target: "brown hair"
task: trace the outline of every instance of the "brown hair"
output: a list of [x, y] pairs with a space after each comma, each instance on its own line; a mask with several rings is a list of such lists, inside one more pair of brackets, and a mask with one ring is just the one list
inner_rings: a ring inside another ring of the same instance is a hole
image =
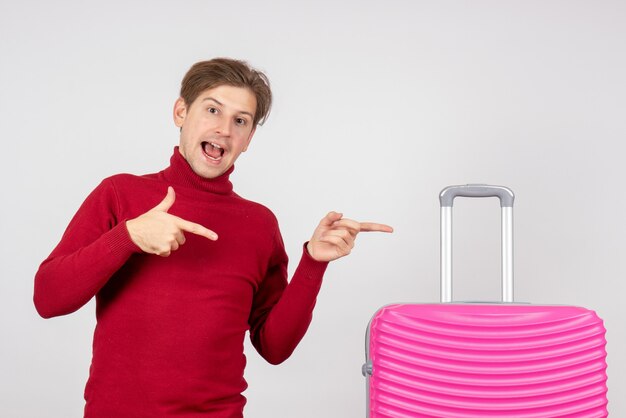
[[216, 58], [211, 60], [198, 62], [191, 67], [184, 77], [181, 84], [180, 96], [189, 107], [203, 91], [223, 85], [247, 88], [255, 95], [257, 104], [253, 123], [262, 125], [268, 117], [271, 108], [272, 96], [269, 80], [263, 72], [254, 69], [244, 61], [225, 58]]

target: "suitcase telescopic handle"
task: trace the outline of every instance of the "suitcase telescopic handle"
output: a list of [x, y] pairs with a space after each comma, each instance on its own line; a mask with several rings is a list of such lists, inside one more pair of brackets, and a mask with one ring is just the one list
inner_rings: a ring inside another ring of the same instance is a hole
[[474, 184], [467, 185], [450, 186], [443, 189], [440, 194], [441, 212], [440, 237], [441, 252], [440, 269], [441, 291], [441, 303], [452, 302], [452, 209], [454, 198], [458, 196], [463, 197], [496, 197], [500, 198], [501, 214], [501, 243], [502, 296], [502, 302], [514, 302], [513, 287], [513, 212], [514, 194], [509, 188], [501, 186]]

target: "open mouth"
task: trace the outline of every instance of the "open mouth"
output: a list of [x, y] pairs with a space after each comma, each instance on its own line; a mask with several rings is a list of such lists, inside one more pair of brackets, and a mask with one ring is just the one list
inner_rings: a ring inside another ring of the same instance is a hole
[[214, 161], [219, 161], [224, 154], [225, 150], [217, 144], [205, 141], [202, 144], [202, 148], [205, 155], [210, 159]]

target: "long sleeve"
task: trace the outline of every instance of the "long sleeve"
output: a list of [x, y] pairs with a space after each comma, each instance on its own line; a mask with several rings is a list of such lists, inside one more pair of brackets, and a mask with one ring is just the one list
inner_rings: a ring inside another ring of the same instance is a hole
[[118, 219], [119, 210], [113, 182], [106, 178], [86, 199], [69, 224], [60, 242], [48, 257], [40, 266], [35, 276], [34, 301], [38, 313], [45, 318], [68, 314], [77, 310], [89, 301], [106, 283], [109, 279], [128, 259], [139, 248], [130, 240], [124, 220]]
[[254, 346], [261, 356], [272, 364], [279, 364], [286, 360], [292, 353], [305, 334], [311, 321], [313, 309], [322, 283], [322, 279], [328, 263], [324, 262], [319, 262], [310, 257], [304, 244], [302, 257], [291, 281], [287, 284], [287, 259], [280, 234], [277, 232], [275, 256], [264, 280], [255, 295], [250, 320], [250, 337]]
[[[292, 280], [288, 285], [287, 259], [276, 218], [266, 206], [245, 199], [234, 193], [228, 172], [217, 178], [209, 179], [198, 176], [176, 148], [168, 167], [160, 172], [145, 175], [117, 174], [103, 181], [87, 198], [71, 221], [59, 243], [39, 268], [35, 278], [34, 301], [38, 312], [46, 318], [74, 312], [96, 295], [96, 320], [93, 343], [93, 356], [85, 392], [85, 416], [96, 418], [123, 417], [192, 416], [240, 417], [245, 403], [243, 392], [247, 386], [244, 375], [246, 361], [242, 341], [248, 329], [258, 352], [271, 363], [280, 363], [290, 355], [307, 330], [326, 266], [304, 254]], [[137, 218], [163, 200], [169, 185], [176, 189], [176, 201], [167, 213], [215, 230], [220, 239], [213, 241], [189, 232], [184, 245], [165, 258], [145, 254], [130, 240], [125, 220]]]

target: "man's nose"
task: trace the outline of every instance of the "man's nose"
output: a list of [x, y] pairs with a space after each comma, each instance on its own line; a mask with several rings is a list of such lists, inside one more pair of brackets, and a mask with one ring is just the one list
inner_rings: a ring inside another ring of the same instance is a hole
[[221, 118], [216, 127], [216, 133], [226, 136], [229, 136], [231, 127], [228, 118]]

